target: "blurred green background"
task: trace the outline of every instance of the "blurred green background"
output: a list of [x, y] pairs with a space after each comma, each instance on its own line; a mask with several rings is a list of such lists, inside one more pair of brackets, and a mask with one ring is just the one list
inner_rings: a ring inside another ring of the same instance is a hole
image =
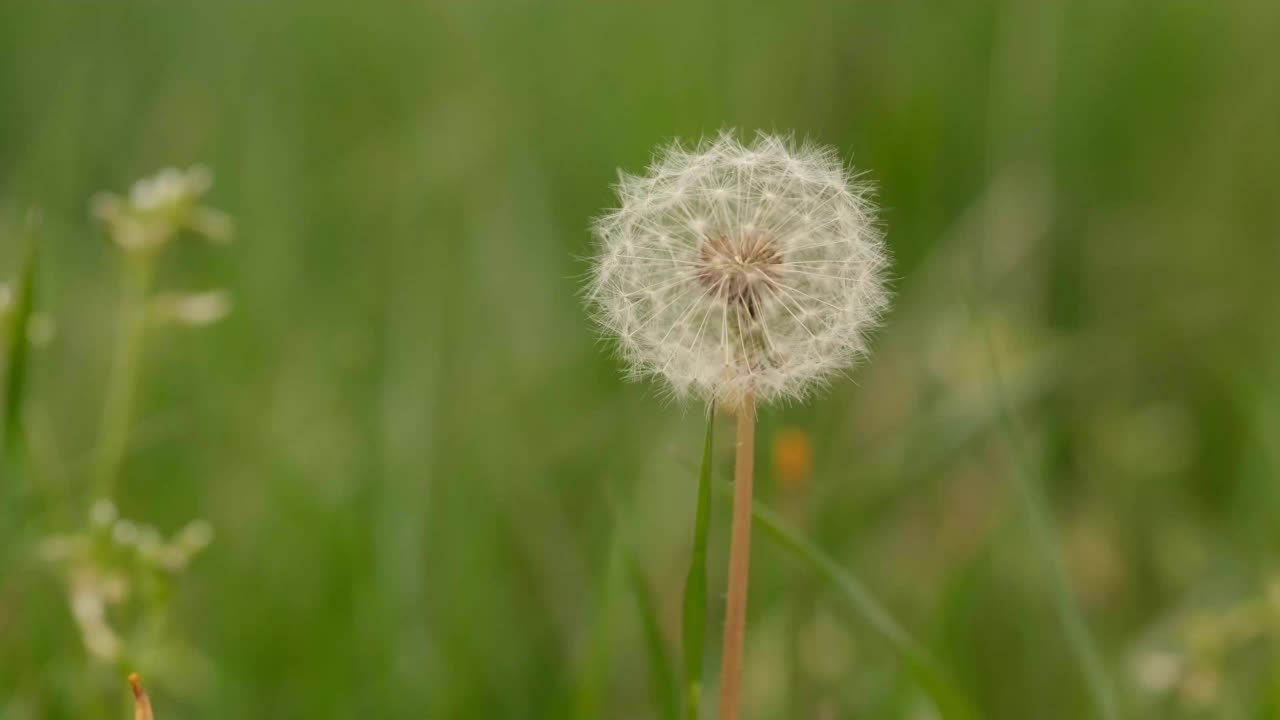
[[[228, 288], [236, 307], [220, 325], [149, 334], [135, 425], [116, 500], [121, 513], [170, 533], [197, 516], [213, 523], [216, 541], [174, 585], [172, 624], [199, 654], [145, 668], [160, 718], [659, 718], [635, 597], [615, 570], [618, 548], [630, 548], [651, 587], [663, 636], [674, 653], [692, 525], [703, 412], [663, 402], [653, 386], [628, 384], [579, 307], [591, 217], [611, 204], [616, 168], [641, 171], [656, 145], [729, 127], [789, 131], [833, 145], [877, 183], [894, 264], [896, 302], [867, 365], [811, 403], [761, 413], [760, 494], [872, 591], [937, 656], [986, 718], [1094, 718], [1084, 678], [1054, 611], [1050, 568], [1032, 541], [1018, 488], [1043, 489], [1064, 563], [1126, 718], [1277, 718], [1280, 708], [1280, 3], [1176, 0], [712, 3], [638, 2], [140, 2], [129, 0], [6, 0], [0, 4], [0, 283], [18, 274], [28, 207], [44, 209], [38, 307], [57, 322], [57, 336], [33, 353], [26, 416], [46, 431], [0, 490], [0, 719], [124, 717], [122, 675], [87, 658], [61, 577], [36, 557], [41, 537], [82, 527], [90, 500], [88, 469], [113, 339], [121, 256], [89, 218], [88, 199], [169, 165], [208, 164], [217, 177], [207, 201], [235, 217], [238, 237], [228, 248], [181, 242], [160, 267], [160, 289]], [[889, 646], [789, 557], [759, 540], [754, 558], [747, 652], [747, 718], [930, 718], [929, 703]], [[725, 504], [713, 509], [709, 679], [714, 684], [727, 534]], [[812, 474], [775, 463], [778, 442], [812, 446]], [[37, 497], [65, 496], [66, 519], [50, 519]], [[729, 478], [730, 457], [717, 452], [717, 474]]]

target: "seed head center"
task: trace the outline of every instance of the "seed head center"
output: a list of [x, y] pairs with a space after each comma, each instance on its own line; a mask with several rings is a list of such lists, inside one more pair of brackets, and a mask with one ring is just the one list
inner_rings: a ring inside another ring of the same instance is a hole
[[752, 319], [757, 317], [764, 289], [775, 285], [782, 258], [773, 241], [764, 234], [755, 234], [739, 238], [719, 234], [709, 236], [703, 241], [698, 260], [700, 281], [728, 303], [734, 303], [744, 308]]

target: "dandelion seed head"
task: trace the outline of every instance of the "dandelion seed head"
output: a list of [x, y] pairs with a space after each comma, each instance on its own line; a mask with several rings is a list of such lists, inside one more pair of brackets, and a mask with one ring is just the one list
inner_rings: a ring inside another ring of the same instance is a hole
[[598, 218], [593, 227], [598, 246], [588, 293], [597, 320], [617, 341], [634, 377], [663, 377], [675, 397], [696, 396], [734, 407], [750, 392], [761, 402], [804, 397], [866, 353], [866, 336], [889, 304], [882, 275], [889, 261], [866, 185], [857, 181], [833, 150], [762, 133], [747, 145], [724, 131], [717, 138], [692, 148], [676, 144], [660, 152], [645, 176], [621, 174], [617, 189], [619, 207]]

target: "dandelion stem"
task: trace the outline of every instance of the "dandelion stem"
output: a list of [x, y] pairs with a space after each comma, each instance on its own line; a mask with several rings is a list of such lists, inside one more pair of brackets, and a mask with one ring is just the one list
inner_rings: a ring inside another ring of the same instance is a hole
[[117, 324], [114, 353], [106, 391], [95, 459], [94, 480], [95, 498], [108, 498], [113, 494], [115, 481], [126, 451], [129, 426], [131, 422], [146, 325], [146, 304], [153, 273], [153, 257], [148, 253], [126, 255], [122, 295]]
[[723, 645], [719, 720], [737, 720], [740, 697], [748, 585], [752, 511], [755, 416], [755, 397], [749, 391], [743, 399], [738, 411], [735, 462], [735, 477], [726, 612]]

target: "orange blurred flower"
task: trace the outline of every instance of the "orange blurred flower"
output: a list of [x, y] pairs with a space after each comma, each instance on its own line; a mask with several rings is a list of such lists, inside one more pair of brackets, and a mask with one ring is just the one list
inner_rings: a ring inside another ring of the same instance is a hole
[[803, 490], [813, 472], [813, 454], [812, 445], [807, 432], [797, 428], [785, 428], [774, 434], [772, 442], [773, 474], [782, 489], [792, 492]]

